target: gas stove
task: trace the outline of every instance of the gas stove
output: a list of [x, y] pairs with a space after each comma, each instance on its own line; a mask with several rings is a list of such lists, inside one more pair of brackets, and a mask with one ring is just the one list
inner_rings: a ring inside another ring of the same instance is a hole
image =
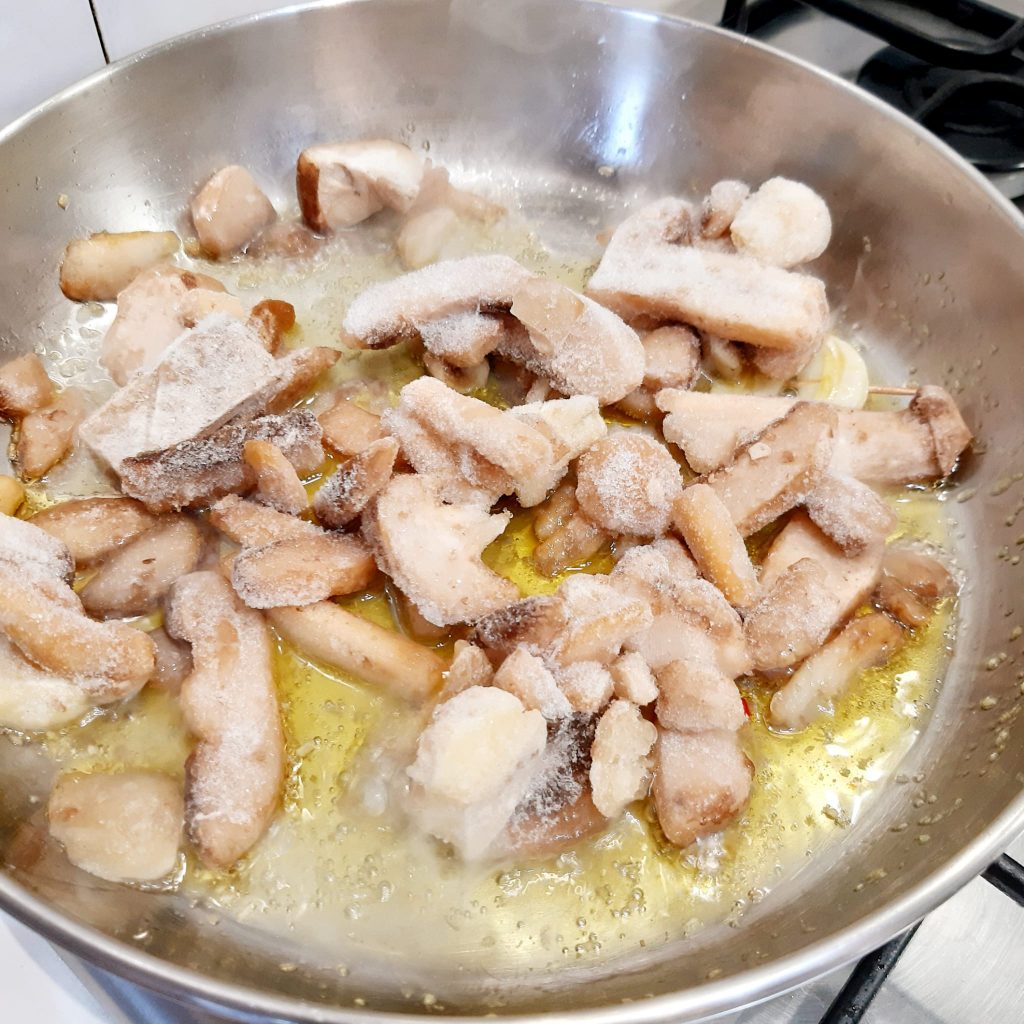
[[[1024, 208], [1024, 0], [1001, 0], [998, 5], [963, 0], [621, 0], [636, 6], [733, 28], [859, 84], [935, 132]], [[1024, 918], [1024, 836], [987, 871], [913, 929], [862, 960], [762, 1005], [722, 1018], [732, 1024], [1011, 1024], [1024, 1018], [1024, 944], [1019, 941]], [[15, 925], [6, 935], [0, 920], [0, 946], [42, 965], [40, 975], [74, 990], [49, 1017], [56, 1024], [221, 1024], [223, 1019], [164, 1000], [60, 952], [70, 975], [37, 938]], [[18, 1024], [30, 1018], [0, 1015], [3, 1024]]]

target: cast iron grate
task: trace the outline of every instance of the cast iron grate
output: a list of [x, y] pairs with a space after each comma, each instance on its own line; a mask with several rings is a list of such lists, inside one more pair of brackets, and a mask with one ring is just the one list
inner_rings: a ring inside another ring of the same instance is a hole
[[856, 83], [924, 125], [985, 174], [1008, 174], [1024, 170], [1024, 17], [1019, 18], [977, 0], [781, 0], [726, 0], [721, 25], [753, 35], [781, 26], [812, 8], [844, 21], [890, 44], [870, 59], [859, 72]]

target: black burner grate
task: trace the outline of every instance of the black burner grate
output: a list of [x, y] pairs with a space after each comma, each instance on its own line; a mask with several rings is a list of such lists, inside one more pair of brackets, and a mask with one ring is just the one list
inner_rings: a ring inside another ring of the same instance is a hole
[[[820, 1024], [860, 1024], [868, 1008], [917, 931], [919, 923], [884, 946], [860, 960], [846, 984], [821, 1019]], [[991, 865], [981, 876], [1020, 905], [1024, 907], [1024, 867], [1008, 855], [1004, 855]]]
[[891, 44], [868, 61], [857, 76], [857, 83], [923, 124], [981, 171], [992, 174], [1011, 174], [1024, 170], [1024, 17], [1019, 18], [977, 0], [762, 0], [726, 0], [721, 25], [755, 36], [770, 26], [776, 28], [809, 7], [836, 17]]

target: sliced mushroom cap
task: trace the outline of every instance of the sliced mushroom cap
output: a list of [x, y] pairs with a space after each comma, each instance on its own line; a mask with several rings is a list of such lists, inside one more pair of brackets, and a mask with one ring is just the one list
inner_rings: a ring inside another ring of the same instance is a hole
[[829, 244], [832, 227], [830, 213], [824, 200], [805, 184], [777, 176], [765, 182], [742, 203], [730, 225], [731, 239], [738, 250], [767, 264], [787, 268], [813, 260], [822, 254]]
[[6, 362], [0, 368], [0, 416], [12, 419], [21, 418], [50, 404], [55, 396], [55, 386], [38, 356], [32, 352]]
[[139, 615], [153, 609], [179, 578], [191, 572], [198, 564], [202, 551], [202, 535], [196, 523], [182, 515], [166, 519], [122, 546], [104, 559], [94, 575], [79, 592], [83, 607], [92, 615], [103, 617], [119, 617]]
[[293, 607], [312, 604], [334, 596], [352, 593], [364, 589], [378, 571], [372, 555], [358, 539], [349, 535], [321, 533], [280, 540], [266, 546], [246, 549], [234, 558], [231, 575], [232, 585], [243, 602], [251, 608]]
[[827, 326], [828, 306], [822, 281], [766, 265], [752, 257], [688, 245], [692, 228], [681, 239], [672, 227], [681, 221], [692, 222], [692, 210], [683, 200], [662, 199], [638, 211], [617, 228], [586, 288], [587, 294], [627, 319], [646, 314], [660, 319], [691, 324], [702, 331], [764, 347], [787, 350], [811, 348], [820, 342]]
[[809, 657], [773, 696], [770, 707], [770, 719], [774, 726], [794, 730], [804, 728], [821, 714], [827, 712], [849, 689], [858, 674], [871, 667], [885, 663], [902, 642], [903, 634], [899, 626], [886, 616], [876, 612], [854, 619], [838, 635]]
[[71, 582], [74, 573], [75, 563], [71, 552], [61, 537], [55, 536], [39, 528], [38, 524], [6, 515], [0, 517], [0, 562], [34, 573], [39, 573], [63, 582]]
[[60, 285], [65, 296], [76, 301], [111, 301], [140, 273], [174, 254], [180, 248], [180, 240], [174, 232], [159, 232], [142, 231], [122, 233], [99, 232], [84, 239], [73, 240], [67, 246], [61, 266]]
[[934, 607], [939, 601], [956, 593], [957, 585], [949, 570], [932, 554], [925, 550], [905, 544], [897, 544], [886, 548], [882, 561], [882, 573], [876, 597], [880, 604], [905, 625], [911, 628], [921, 626], [931, 617]]
[[180, 702], [186, 723], [198, 742], [186, 766], [186, 819], [189, 835], [205, 866], [222, 868], [230, 866], [259, 840], [277, 808], [284, 780], [284, 743], [272, 671], [269, 634], [260, 614], [239, 604], [226, 580], [216, 572], [203, 571], [187, 575], [176, 583], [168, 604], [166, 627], [170, 635], [191, 643], [194, 669], [181, 686]]
[[228, 495], [220, 500], [211, 508], [208, 519], [210, 523], [231, 540], [244, 547], [263, 547], [275, 541], [318, 534], [319, 530], [315, 524], [277, 511], [234, 495]]
[[721, 237], [728, 232], [736, 215], [750, 194], [750, 187], [739, 180], [721, 180], [713, 185], [703, 203], [701, 225], [701, 235], [705, 238], [712, 239]]
[[696, 658], [671, 662], [657, 671], [658, 694], [656, 709], [657, 717], [662, 727], [678, 732], [700, 733], [712, 730], [735, 731], [743, 725], [746, 717], [739, 692], [734, 682], [714, 665]]
[[276, 219], [277, 215], [270, 201], [247, 169], [239, 165], [229, 165], [216, 172], [202, 187], [193, 198], [190, 205], [191, 216], [202, 249], [213, 258], [229, 255], [247, 246], [261, 230]]
[[597, 715], [611, 702], [614, 691], [614, 681], [608, 670], [598, 661], [578, 661], [557, 670], [557, 682], [573, 712], [585, 715]]
[[548, 721], [555, 721], [571, 714], [574, 709], [556, 681], [555, 677], [541, 658], [529, 652], [525, 646], [515, 648], [494, 673], [492, 684], [515, 695], [525, 708], [539, 710]]
[[120, 546], [130, 541], [156, 524], [158, 518], [147, 510], [143, 504], [131, 498], [96, 497], [69, 500], [43, 510], [32, 517], [31, 523], [64, 544], [68, 549], [77, 568], [87, 568]]
[[486, 546], [506, 529], [510, 514], [493, 515], [477, 506], [444, 503], [441, 498], [441, 481], [418, 474], [394, 476], [379, 496], [369, 525], [364, 513], [364, 522], [382, 569], [390, 575], [428, 621], [438, 626], [472, 620], [518, 599], [518, 588], [486, 567], [479, 557]]
[[152, 882], [167, 877], [178, 867], [184, 810], [180, 783], [164, 774], [139, 770], [126, 770], [117, 772], [73, 773], [60, 776], [50, 796], [47, 811], [51, 834], [63, 845], [68, 858], [74, 865], [95, 876], [114, 882]]
[[641, 341], [645, 356], [644, 387], [653, 392], [666, 388], [676, 388], [687, 389], [692, 387], [699, 373], [701, 352], [700, 339], [695, 332], [681, 325], [666, 325], [642, 335]]
[[730, 731], [710, 731], [697, 734], [687, 734], [660, 730], [656, 748], [653, 791], [655, 809], [665, 837], [676, 846], [686, 847], [702, 836], [718, 831], [741, 811], [747, 801], [753, 776], [753, 766], [742, 750], [735, 733]]
[[621, 431], [602, 438], [580, 457], [577, 469], [577, 497], [584, 512], [590, 520], [611, 533], [652, 537], [662, 534], [668, 529], [672, 505], [682, 492], [679, 468], [665, 447], [642, 433]]
[[255, 476], [254, 496], [263, 503], [283, 513], [297, 515], [308, 507], [308, 496], [295, 468], [281, 449], [269, 440], [249, 439], [243, 442], [242, 460]]
[[454, 654], [451, 664], [445, 674], [444, 683], [438, 695], [439, 701], [444, 701], [473, 686], [486, 686], [491, 684], [495, 673], [490, 661], [482, 649], [464, 640], [457, 640], [454, 645]]
[[612, 700], [598, 722], [591, 750], [592, 761], [589, 773], [594, 803], [598, 810], [609, 819], [616, 819], [630, 803], [646, 794], [651, 774], [651, 751], [657, 740], [657, 727], [643, 718], [637, 706], [624, 700]]
[[804, 502], [808, 515], [817, 526], [849, 555], [859, 554], [869, 547], [881, 545], [896, 525], [896, 516], [883, 499], [871, 488], [850, 477], [828, 473], [818, 483]]
[[650, 626], [652, 621], [650, 609], [645, 601], [618, 589], [609, 577], [587, 574], [577, 574], [568, 578], [559, 589], [555, 597], [563, 609], [565, 625], [551, 651], [558, 663], [567, 668], [577, 662], [596, 662], [601, 665], [608, 665], [616, 658], [627, 641]]
[[341, 457], [346, 458], [357, 455], [383, 436], [380, 417], [357, 406], [347, 398], [340, 397], [317, 417], [323, 431], [323, 442], [332, 452]]
[[614, 694], [618, 699], [631, 702], [639, 707], [646, 707], [658, 698], [658, 685], [651, 670], [641, 655], [635, 652], [625, 652], [608, 667], [614, 683]]
[[386, 207], [404, 212], [411, 206], [419, 192], [425, 168], [425, 160], [405, 145], [387, 140], [362, 140], [350, 142], [314, 145], [304, 150], [297, 160], [296, 187], [303, 218], [310, 227], [321, 233], [354, 225]]

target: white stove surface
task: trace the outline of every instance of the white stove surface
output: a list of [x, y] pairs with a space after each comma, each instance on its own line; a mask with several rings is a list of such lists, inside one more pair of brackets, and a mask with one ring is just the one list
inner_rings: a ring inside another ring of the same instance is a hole
[[[1024, 1016], [1024, 910], [980, 878], [975, 880], [926, 919], [864, 1018], [864, 1024], [1018, 1024]], [[216, 1024], [213, 1019], [150, 996], [64, 955], [18, 923], [0, 913], [0, 1024]], [[782, 49], [850, 78], [883, 43], [843, 24], [809, 13], [806, 19], [793, 23], [767, 40]], [[850, 973], [848, 967], [763, 1005], [723, 1019], [733, 1024], [817, 1024]], [[160, 24], [170, 32], [181, 31], [231, 15], [272, 7], [266, 0], [183, 0], [170, 6], [160, 2], [166, 16]], [[136, 40], [131, 31], [140, 22], [136, 10], [122, 22], [113, 20], [133, 6], [125, 0], [101, 0], [96, 6], [105, 37], [117, 41], [111, 50], [116, 57], [151, 42], [152, 22], [146, 20], [148, 36]], [[724, 0], [632, 0], [632, 5], [713, 22], [720, 16]], [[989, 0], [1017, 14], [1024, 14], [1024, 0]], [[1024, 862], [1024, 836], [1007, 852]], [[142, 7], [153, 6], [153, 0], [139, 0]]]

